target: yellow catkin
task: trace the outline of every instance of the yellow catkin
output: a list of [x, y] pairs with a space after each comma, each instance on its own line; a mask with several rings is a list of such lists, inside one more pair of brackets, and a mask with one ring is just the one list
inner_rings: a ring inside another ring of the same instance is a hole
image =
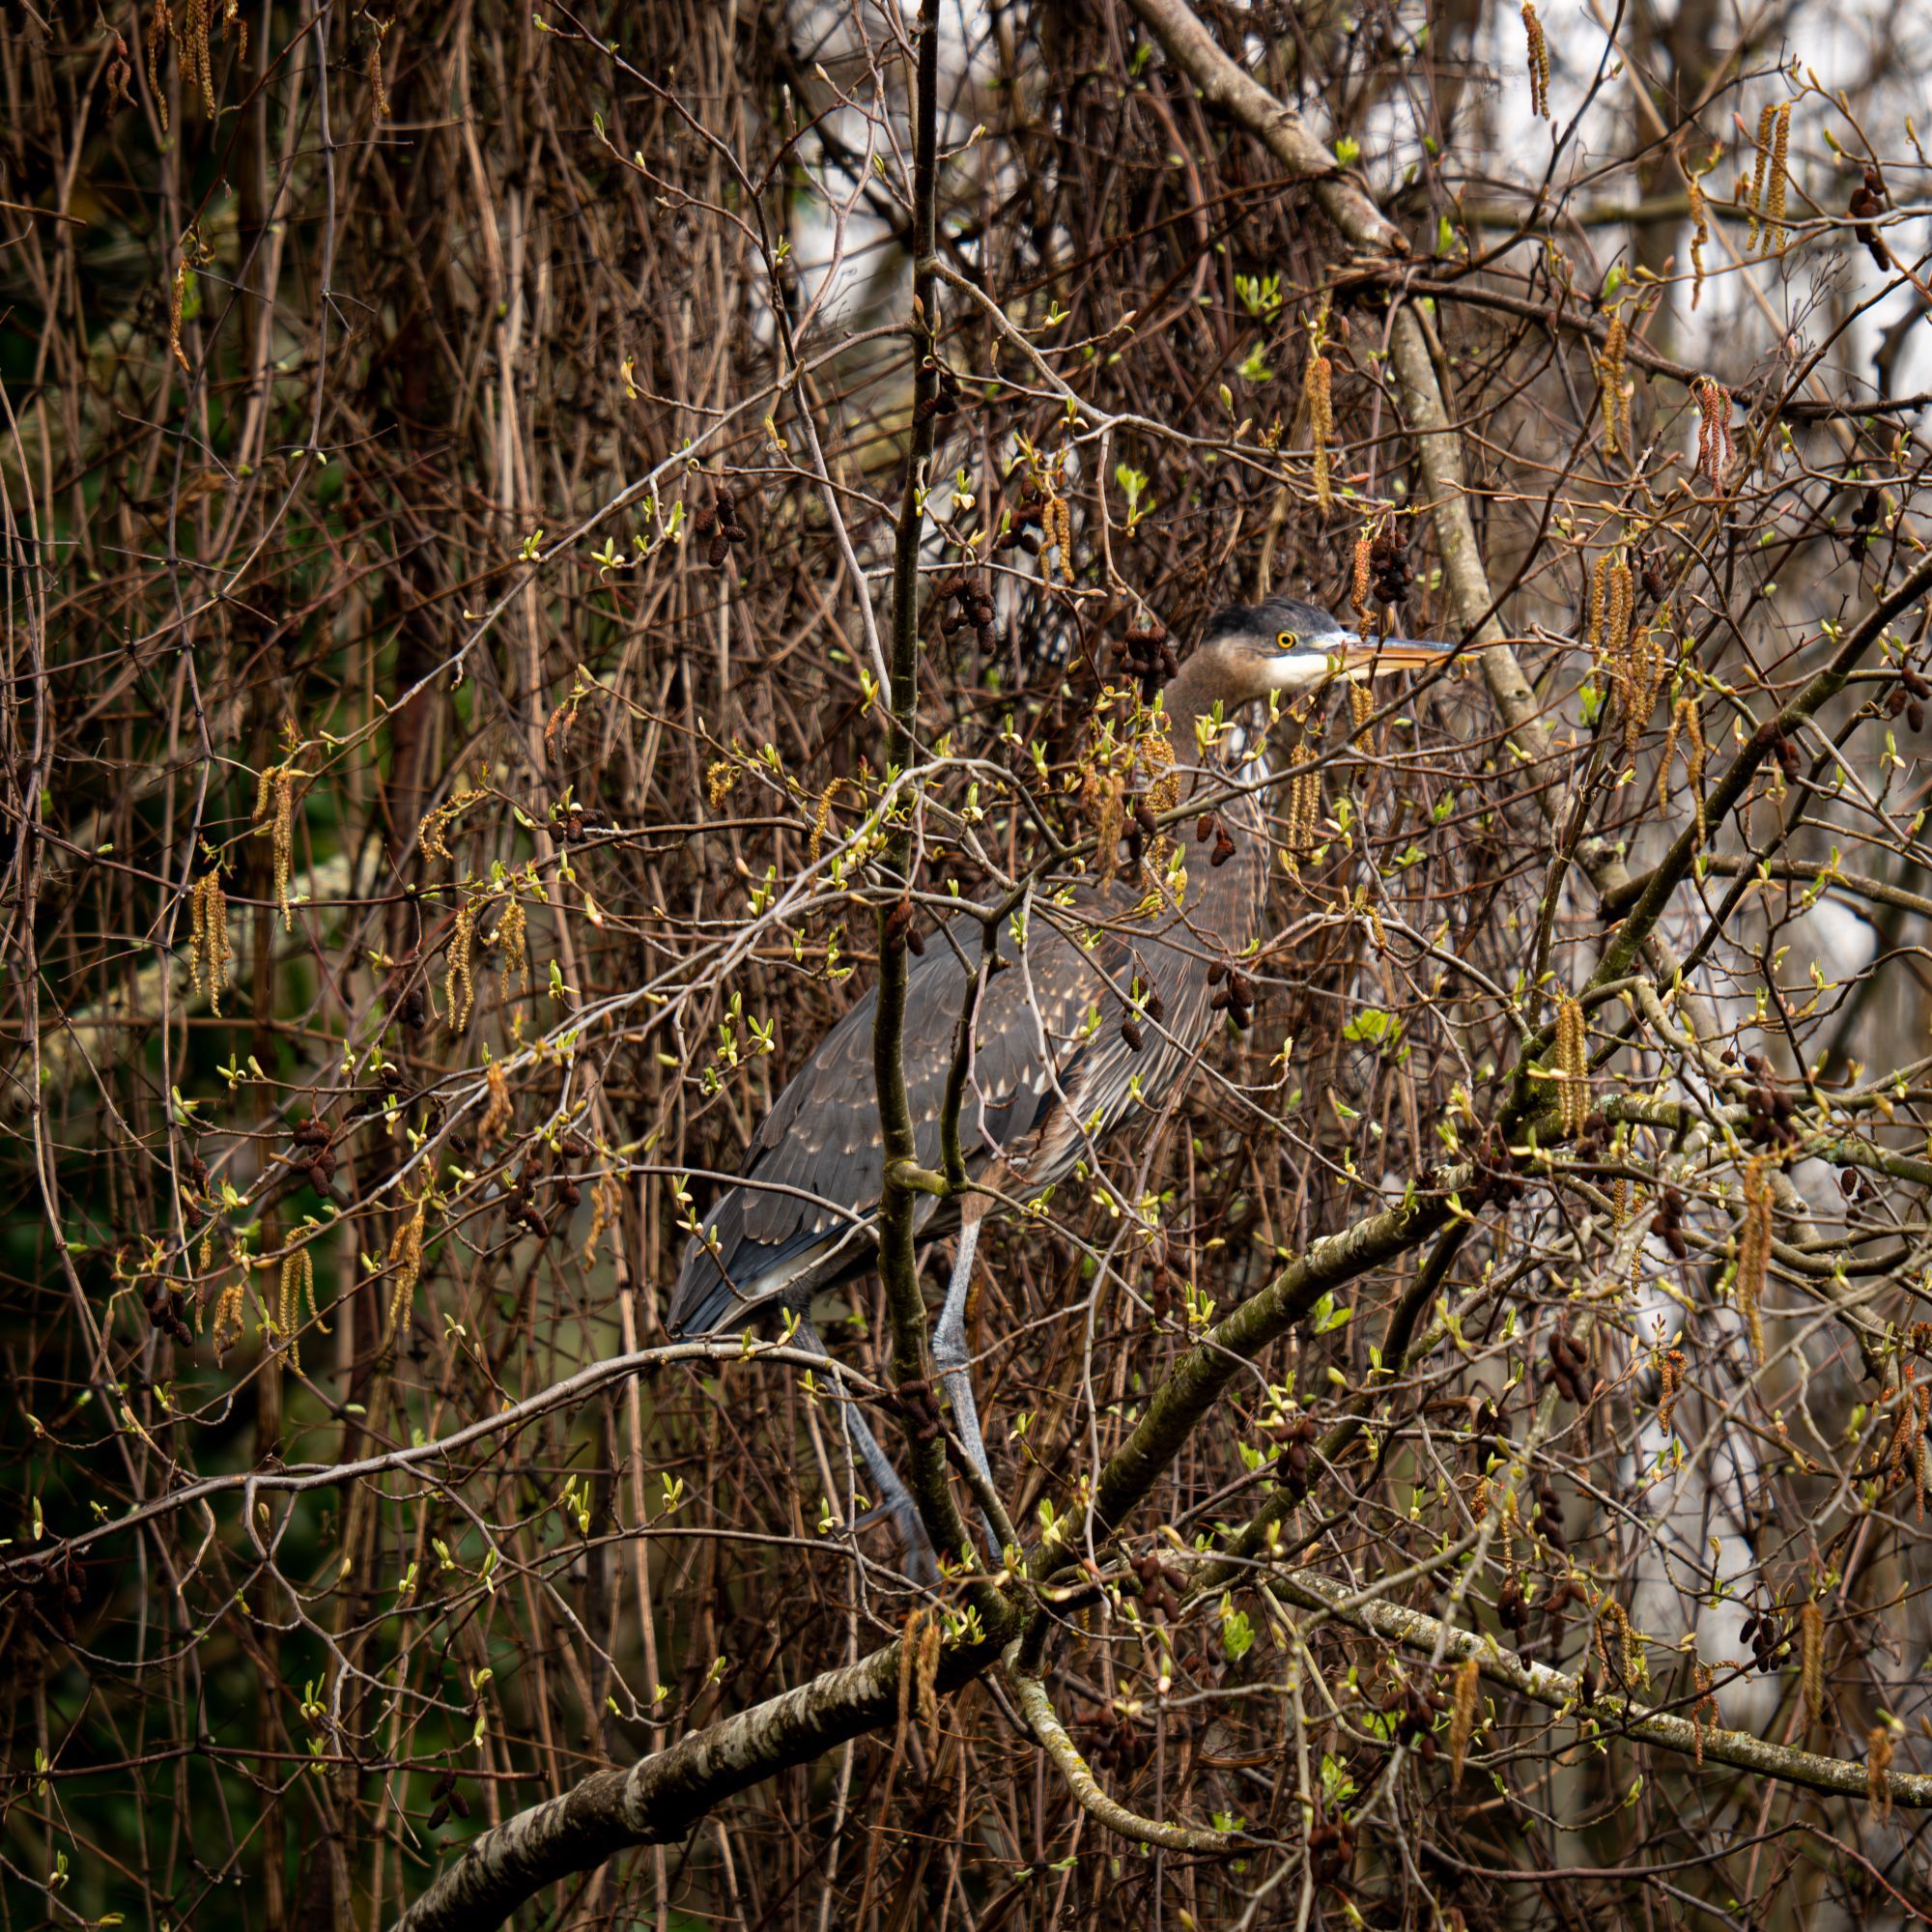
[[521, 903], [513, 898], [506, 907], [491, 941], [501, 950], [501, 989], [505, 1004], [511, 999], [511, 978], [514, 971], [521, 992], [527, 993], [529, 989], [529, 974], [526, 915]]
[[713, 810], [720, 810], [735, 786], [738, 776], [737, 768], [727, 760], [722, 758], [710, 763], [706, 773], [706, 786], [708, 802]]
[[1634, 456], [1627, 365], [1629, 330], [1627, 320], [1621, 314], [1613, 318], [1607, 327], [1605, 347], [1595, 363], [1600, 391], [1606, 446], [1611, 455]]
[[1609, 552], [1599, 554], [1593, 567], [1589, 594], [1587, 641], [1595, 657], [1601, 664], [1606, 613], [1608, 607], [1608, 587], [1612, 559]]
[[593, 1186], [591, 1198], [592, 1212], [589, 1231], [582, 1251], [582, 1263], [587, 1266], [594, 1262], [598, 1241], [607, 1229], [619, 1227], [623, 1196], [620, 1182], [615, 1176], [607, 1172], [600, 1175]]
[[477, 1137], [480, 1144], [487, 1146], [502, 1135], [513, 1121], [513, 1108], [505, 1071], [501, 1063], [493, 1061], [486, 1068], [485, 1079], [487, 1094], [486, 1105], [477, 1126]]
[[[1074, 582], [1070, 508], [1065, 495], [1064, 452], [1050, 467], [1036, 472], [1037, 485], [1044, 498], [1040, 511], [1041, 528], [1048, 549], [1057, 558], [1062, 579], [1068, 584]], [[1051, 573], [1043, 562], [1042, 577], [1050, 579]]]
[[1693, 1756], [1695, 1769], [1701, 1769], [1703, 1764], [1706, 1728], [1714, 1732], [1719, 1727], [1719, 1714], [1714, 1692], [1714, 1679], [1712, 1671], [1700, 1662], [1692, 1664], [1692, 1683], [1695, 1699], [1692, 1717], [1694, 1738]]
[[1772, 1187], [1767, 1173], [1767, 1157], [1759, 1153], [1749, 1161], [1743, 1185], [1745, 1212], [1738, 1240], [1736, 1282], [1738, 1302], [1746, 1321], [1754, 1358], [1761, 1366], [1767, 1358], [1760, 1303], [1766, 1284], [1772, 1242]]
[[445, 998], [449, 1030], [453, 1036], [463, 1034], [474, 1007], [474, 986], [472, 963], [476, 920], [473, 904], [465, 903], [458, 911], [446, 954]]
[[1151, 810], [1157, 814], [1172, 810], [1180, 801], [1182, 782], [1180, 774], [1176, 770], [1171, 741], [1163, 732], [1150, 730], [1139, 735], [1134, 742], [1134, 757], [1143, 777], [1143, 796]]
[[1682, 1350], [1672, 1348], [1662, 1350], [1658, 1359], [1660, 1397], [1658, 1423], [1660, 1432], [1667, 1436], [1670, 1432], [1674, 1410], [1682, 1391], [1686, 1358]]
[[916, 1623], [907, 1631], [907, 1645], [913, 1667], [913, 1683], [917, 1708], [930, 1752], [936, 1747], [938, 1740], [937, 1678], [943, 1644], [941, 1618], [937, 1610], [913, 1612]]
[[809, 864], [815, 866], [819, 861], [824, 836], [829, 824], [835, 799], [840, 788], [849, 786], [856, 791], [850, 781], [841, 776], [833, 778], [826, 785], [816, 804], [808, 851]]
[[1606, 1627], [1616, 1642], [1615, 1672], [1618, 1681], [1629, 1693], [1647, 1676], [1647, 1668], [1635, 1641], [1635, 1633], [1624, 1608], [1617, 1601], [1611, 1599], [1605, 1604], [1598, 1629], [1597, 1641], [1607, 1671], [1611, 1665], [1605, 1631]]
[[1658, 774], [1658, 803], [1661, 811], [1668, 810], [1670, 795], [1670, 774], [1672, 755], [1681, 746], [1692, 798], [1698, 844], [1708, 836], [1703, 786], [1707, 749], [1702, 730], [1700, 709], [1694, 695], [1687, 693], [1677, 698], [1672, 710]]
[[220, 1018], [220, 998], [232, 980], [231, 962], [233, 955], [225, 895], [218, 871], [211, 871], [196, 882], [190, 893], [189, 968], [191, 984], [198, 990], [206, 987], [213, 1015]]
[[1825, 1617], [1821, 1606], [1814, 1601], [1808, 1601], [1802, 1607], [1799, 1618], [1800, 1630], [1801, 1683], [1808, 1725], [1815, 1727], [1822, 1721], [1825, 1709], [1824, 1643], [1825, 1635]]
[[1788, 231], [1784, 225], [1788, 178], [1788, 147], [1792, 103], [1786, 102], [1777, 111], [1774, 134], [1762, 242], [1765, 252], [1782, 254], [1788, 244]]
[[1699, 181], [1693, 178], [1689, 182], [1689, 209], [1693, 227], [1690, 252], [1693, 272], [1692, 312], [1697, 309], [1706, 273], [1703, 251], [1710, 240], [1709, 215], [1707, 200]]
[[169, 347], [174, 358], [185, 374], [192, 374], [191, 368], [182, 343], [182, 333], [186, 288], [191, 271], [185, 254], [175, 270], [170, 296]]
[[207, 116], [212, 120], [217, 112], [213, 84], [213, 67], [209, 37], [212, 14], [210, 0], [188, 0], [185, 27], [177, 43], [178, 56], [185, 61], [191, 84], [200, 92]]
[[1918, 1401], [1919, 1392], [1913, 1382], [1914, 1367], [1908, 1363], [1904, 1370], [1905, 1379], [1896, 1395], [1894, 1424], [1889, 1447], [1890, 1488], [1901, 1488], [1911, 1481], [1918, 1463], [1922, 1426]]
[[1913, 1473], [1918, 1520], [1924, 1520], [1929, 1469], [1927, 1464], [1932, 1463], [1932, 1452], [1928, 1452], [1928, 1434], [1932, 1434], [1932, 1385], [1918, 1390], [1917, 1437], [1913, 1461]]
[[1103, 883], [1111, 882], [1120, 867], [1119, 847], [1127, 819], [1126, 783], [1122, 774], [1094, 765], [1087, 770], [1080, 786], [1080, 799], [1085, 814], [1094, 830], [1096, 873]]
[[374, 97], [376, 116], [379, 120], [389, 118], [390, 108], [384, 83], [383, 61], [383, 44], [392, 21], [378, 20], [372, 14], [366, 16], [370, 27], [370, 43], [368, 59], [368, 74]]
[[1767, 102], [1761, 109], [1756, 137], [1753, 174], [1745, 200], [1749, 214], [1747, 249], [1756, 248], [1761, 232], [1760, 217], [1777, 114], [1776, 103]]
[[1358, 736], [1367, 725], [1374, 712], [1374, 696], [1367, 682], [1360, 679], [1350, 680], [1349, 690], [1351, 723], [1351, 736]]
[[1630, 720], [1635, 704], [1631, 622], [1634, 607], [1634, 591], [1632, 572], [1626, 562], [1619, 560], [1613, 563], [1608, 574], [1608, 606], [1606, 616], [1605, 651], [1619, 718], [1624, 722], [1628, 740]]
[[1573, 1137], [1580, 1132], [1591, 1106], [1585, 1022], [1581, 1007], [1574, 998], [1566, 997], [1559, 1002], [1555, 1024], [1554, 1061], [1557, 1075], [1556, 1094], [1565, 1134]]
[[330, 1332], [320, 1317], [315, 1295], [312, 1253], [304, 1244], [284, 1258], [281, 1270], [275, 1328], [287, 1347], [291, 1365], [298, 1376], [302, 1372], [299, 1351], [299, 1330], [303, 1305], [322, 1334]]
[[1475, 1731], [1480, 1706], [1480, 1667], [1477, 1660], [1471, 1656], [1459, 1662], [1454, 1675], [1448, 1738], [1452, 1790], [1460, 1787], [1469, 1747]]
[[1732, 401], [1729, 391], [1712, 378], [1704, 377], [1692, 384], [1692, 394], [1700, 412], [1696, 472], [1704, 476], [1714, 491], [1721, 490], [1724, 469], [1730, 459], [1733, 447], [1729, 425]]
[[387, 1318], [386, 1330], [389, 1345], [393, 1346], [420, 1277], [423, 1262], [425, 1201], [414, 1203], [412, 1216], [398, 1228], [391, 1244], [388, 1264], [396, 1272]]
[[1356, 539], [1352, 554], [1350, 606], [1359, 632], [1366, 633], [1371, 619], [1370, 596], [1372, 587], [1373, 539], [1365, 529]]
[[418, 842], [424, 860], [448, 862], [453, 858], [446, 841], [446, 832], [461, 813], [487, 794], [480, 788], [467, 788], [425, 814], [419, 824]]
[[1550, 65], [1545, 32], [1532, 0], [1522, 0], [1521, 14], [1527, 40], [1527, 61], [1533, 117], [1550, 118], [1548, 99]]
[[276, 765], [266, 768], [259, 777], [254, 811], [254, 834], [270, 838], [275, 896], [286, 931], [292, 930], [293, 826], [294, 773], [286, 766]]
[[1318, 507], [1324, 516], [1332, 508], [1333, 497], [1329, 451], [1333, 433], [1332, 405], [1332, 363], [1321, 351], [1318, 340], [1313, 338], [1303, 382], [1309, 413], [1315, 490]]
[[239, 1274], [237, 1280], [222, 1292], [216, 1302], [212, 1340], [217, 1365], [221, 1363], [229, 1349], [242, 1338], [244, 1329], [243, 1313], [244, 1285]]
[[1626, 650], [1622, 689], [1625, 754], [1634, 754], [1649, 719], [1664, 677], [1662, 643], [1657, 627], [1646, 622], [1638, 626]]
[[1606, 650], [1612, 661], [1619, 662], [1623, 659], [1630, 639], [1632, 618], [1634, 608], [1634, 589], [1633, 574], [1627, 561], [1619, 558], [1611, 564], [1608, 575], [1608, 607], [1606, 614]]
[[1891, 1812], [1891, 1796], [1889, 1776], [1895, 1750], [1895, 1738], [1891, 1726], [1882, 1720], [1871, 1727], [1867, 1741], [1867, 1794], [1875, 1823], [1882, 1825], [1889, 1824]]
[[1687, 695], [1680, 702], [1684, 718], [1684, 742], [1686, 749], [1687, 775], [1693, 791], [1699, 839], [1706, 835], [1707, 828], [1703, 789], [1708, 753], [1701, 721], [1701, 708], [1694, 695]]
[[169, 0], [156, 0], [144, 38], [145, 66], [151, 93], [156, 107], [160, 128], [164, 134], [169, 130], [168, 94], [162, 82], [158, 67], [159, 48], [172, 36], [173, 22]]
[[1291, 777], [1288, 788], [1286, 847], [1292, 855], [1298, 855], [1312, 848], [1321, 800], [1321, 784], [1319, 772], [1314, 767], [1314, 754], [1306, 743], [1296, 743], [1291, 757]]

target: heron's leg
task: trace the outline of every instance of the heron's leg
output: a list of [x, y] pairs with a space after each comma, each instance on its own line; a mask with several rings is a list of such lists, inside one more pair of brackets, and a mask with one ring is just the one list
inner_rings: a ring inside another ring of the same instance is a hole
[[954, 1427], [965, 1452], [989, 1490], [994, 1488], [970, 1378], [964, 1318], [972, 1268], [986, 1203], [983, 1195], [968, 1195], [963, 1205], [957, 1254], [938, 1321], [931, 1338], [932, 1357], [952, 1405]]
[[[872, 1511], [853, 1526], [859, 1528], [886, 1514], [893, 1518], [906, 1553], [908, 1573], [916, 1582], [935, 1582], [938, 1570], [914, 1498], [855, 1403], [841, 1395], [837, 1406], [850, 1446], [867, 1470], [871, 1487], [878, 1492], [879, 1500]], [[801, 1319], [796, 1333], [805, 1348], [830, 1360], [829, 1352], [810, 1321]]]

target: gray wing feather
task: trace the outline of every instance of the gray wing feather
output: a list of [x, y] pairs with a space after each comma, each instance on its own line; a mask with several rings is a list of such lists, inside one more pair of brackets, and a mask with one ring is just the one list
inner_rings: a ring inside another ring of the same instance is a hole
[[[1150, 1026], [1146, 1052], [1131, 1056], [1118, 1035], [1121, 1002], [1135, 976], [1159, 987], [1172, 1030], [1185, 1039], [1202, 981], [1196, 948], [1172, 914], [1144, 928], [1125, 916], [1138, 895], [1119, 885], [1084, 891], [1064, 910], [1036, 909], [1023, 963], [1009, 923], [999, 929], [999, 954], [1009, 964], [980, 989], [971, 1073], [961, 1122], [962, 1151], [973, 1173], [1002, 1154], [1021, 1159], [1064, 1094], [1076, 1122], [1098, 1116], [1102, 1135], [1129, 1110], [1128, 1077], [1138, 1072], [1144, 1098], [1154, 1099], [1183, 1064], [1184, 1049]], [[883, 1153], [872, 1067], [876, 989], [868, 991], [832, 1027], [779, 1097], [753, 1138], [740, 1186], [727, 1191], [705, 1220], [716, 1231], [717, 1259], [691, 1243], [672, 1302], [670, 1327], [733, 1322], [746, 1305], [794, 1283], [809, 1289], [831, 1278], [816, 1260], [838, 1246], [839, 1272], [853, 1272], [868, 1249], [850, 1238], [848, 1209], [869, 1214], [882, 1190]], [[908, 977], [903, 1062], [919, 1163], [938, 1166], [940, 1118], [968, 978], [979, 971], [982, 944], [979, 922], [964, 917], [931, 938]], [[1036, 1150], [1058, 1171], [1079, 1151], [1080, 1137], [1068, 1129]], [[1088, 934], [1077, 923], [1097, 918], [1111, 923]], [[1095, 1006], [1103, 1020], [1097, 1034], [1085, 1029]], [[1056, 1178], [1026, 1167], [1035, 1183]]]

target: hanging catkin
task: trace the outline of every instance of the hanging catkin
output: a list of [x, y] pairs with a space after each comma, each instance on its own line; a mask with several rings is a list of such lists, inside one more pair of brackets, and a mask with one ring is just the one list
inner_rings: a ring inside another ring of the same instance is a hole
[[1527, 59], [1533, 117], [1550, 118], [1548, 99], [1550, 66], [1546, 35], [1532, 0], [1522, 0], [1521, 14], [1527, 39]]
[[1697, 310], [1706, 274], [1703, 251], [1710, 240], [1708, 204], [1699, 180], [1693, 177], [1689, 182], [1689, 207], [1693, 228], [1690, 253], [1693, 270], [1692, 312]]
[[1302, 854], [1313, 846], [1321, 795], [1320, 772], [1314, 768], [1314, 754], [1304, 741], [1295, 746], [1291, 757], [1292, 774], [1288, 793], [1287, 810], [1288, 823], [1286, 844], [1291, 855]]
[[1760, 218], [1777, 115], [1776, 103], [1767, 102], [1761, 109], [1756, 137], [1753, 174], [1745, 199], [1749, 217], [1747, 246], [1751, 250], [1757, 246], [1761, 233]]
[[206, 985], [213, 1016], [219, 1018], [221, 994], [231, 982], [232, 946], [229, 933], [227, 904], [218, 871], [211, 871], [197, 881], [190, 893], [189, 981], [198, 990]]
[[1452, 1789], [1460, 1787], [1469, 1746], [1474, 1733], [1480, 1701], [1480, 1664], [1474, 1657], [1468, 1657], [1459, 1662], [1454, 1677], [1448, 1741], [1451, 1763]]
[[1699, 411], [1698, 448], [1696, 469], [1707, 480], [1714, 491], [1721, 489], [1724, 468], [1729, 462], [1733, 447], [1729, 425], [1732, 399], [1727, 388], [1705, 376], [1692, 384], [1692, 394]]
[[1772, 1187], [1766, 1172], [1767, 1156], [1754, 1155], [1747, 1166], [1743, 1187], [1745, 1213], [1739, 1236], [1736, 1280], [1739, 1306], [1746, 1318], [1753, 1358], [1762, 1367], [1766, 1353], [1760, 1302], [1766, 1285], [1772, 1241]]
[[1587, 625], [1587, 642], [1594, 656], [1601, 663], [1605, 618], [1608, 606], [1608, 584], [1612, 559], [1610, 553], [1605, 552], [1598, 556], [1593, 567], [1590, 582]]
[[1765, 252], [1782, 254], [1788, 243], [1788, 231], [1784, 225], [1788, 178], [1788, 145], [1792, 104], [1786, 101], [1777, 111], [1774, 134], [1762, 242]]
[[1621, 313], [1608, 324], [1604, 351], [1596, 359], [1596, 371], [1600, 391], [1607, 452], [1633, 458], [1635, 453], [1632, 427], [1630, 388], [1627, 373], [1629, 327]]
[[266, 768], [260, 775], [254, 810], [254, 834], [270, 838], [275, 899], [286, 930], [293, 930], [291, 889], [293, 872], [293, 775], [288, 767], [276, 765]]
[[1814, 1601], [1806, 1601], [1800, 1612], [1801, 1687], [1808, 1724], [1814, 1728], [1822, 1721], [1825, 1708], [1824, 1646], [1825, 1619], [1822, 1607]]
[[1573, 1137], [1580, 1132], [1590, 1110], [1590, 1094], [1586, 1032], [1583, 1012], [1578, 1001], [1567, 996], [1559, 1002], [1555, 1025], [1555, 1047], [1556, 1095], [1565, 1134]]
[[1311, 332], [1310, 352], [1305, 371], [1304, 387], [1309, 413], [1316, 497], [1319, 509], [1324, 516], [1332, 508], [1333, 497], [1329, 450], [1333, 433], [1332, 403], [1332, 364], [1322, 352], [1319, 324], [1317, 331]]

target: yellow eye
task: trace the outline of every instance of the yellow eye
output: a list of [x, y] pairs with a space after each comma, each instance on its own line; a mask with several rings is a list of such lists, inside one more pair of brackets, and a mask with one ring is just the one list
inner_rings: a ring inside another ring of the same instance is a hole
[[1290, 650], [1294, 649], [1298, 641], [1296, 634], [1291, 631], [1283, 631], [1278, 636], [1278, 647], [1284, 650]]

